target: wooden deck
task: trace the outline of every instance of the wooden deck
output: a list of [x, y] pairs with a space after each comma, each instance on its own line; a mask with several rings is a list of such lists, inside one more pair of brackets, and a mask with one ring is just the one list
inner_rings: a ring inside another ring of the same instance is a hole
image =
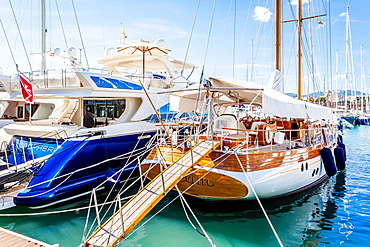
[[22, 235], [11, 231], [0, 227], [0, 234], [1, 246], [12, 247], [55, 247], [60, 246], [57, 244], [51, 245]]
[[177, 162], [170, 166], [149, 183], [137, 194], [130, 200], [96, 231], [95, 231], [85, 243], [85, 246], [113, 246], [118, 242], [122, 240], [150, 211], [166, 194], [170, 190], [174, 187], [191, 168], [193, 163], [197, 163], [202, 158], [218, 146], [218, 142], [208, 142], [204, 141], [199, 143], [196, 147], [184, 154]]

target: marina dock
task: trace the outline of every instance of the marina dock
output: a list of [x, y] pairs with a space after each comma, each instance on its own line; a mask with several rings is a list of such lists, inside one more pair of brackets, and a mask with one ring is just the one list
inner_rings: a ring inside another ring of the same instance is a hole
[[57, 244], [51, 245], [34, 239], [17, 233], [11, 231], [0, 227], [0, 232], [1, 246], [12, 247], [26, 247], [24, 246], [30, 247], [34, 246], [41, 247], [58, 247], [59, 245]]

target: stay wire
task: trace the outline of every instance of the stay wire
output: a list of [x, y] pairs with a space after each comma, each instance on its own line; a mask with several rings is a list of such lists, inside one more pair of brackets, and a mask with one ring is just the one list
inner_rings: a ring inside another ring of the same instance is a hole
[[201, 77], [200, 81], [204, 80], [203, 79], [205, 67], [207, 57], [208, 53], [209, 45], [212, 29], [215, 12], [216, 6], [216, 0], [214, 0], [213, 8], [211, 17], [210, 22], [210, 26], [209, 28], [207, 41], [206, 46], [204, 57], [202, 69], [201, 73]]
[[57, 1], [58, 0], [55, 0], [55, 2], [57, 10], [60, 23], [63, 35], [63, 36], [65, 43], [67, 49], [68, 47], [67, 41], [64, 28], [61, 17], [59, 7]]
[[185, 68], [185, 64], [187, 60], [188, 53], [189, 51], [192, 38], [192, 34], [193, 35], [196, 22], [199, 10], [200, 2], [202, 0], [198, 0], [198, 2], [195, 15], [189, 39], [185, 55], [183, 64], [181, 72], [181, 74], [182, 76]]
[[31, 73], [32, 72], [32, 68], [28, 54], [25, 46], [23, 38], [21, 34], [18, 22], [16, 17], [15, 14], [11, 1], [12, 0], [9, 0], [9, 3], [11, 7], [14, 19], [17, 27], [18, 33], [19, 33], [23, 48], [29, 65], [30, 69]]
[[229, 21], [229, 19], [231, 11], [233, 0], [230, 0], [229, 8], [226, 20], [226, 24], [225, 24], [221, 38], [220, 43], [217, 54], [218, 54], [216, 60], [213, 73], [213, 76], [215, 76], [216, 71], [218, 64], [219, 59], [221, 52], [221, 51], [224, 47], [223, 45], [223, 41], [225, 36], [227, 25], [227, 24]]
[[75, 10], [74, 0], [71, 0], [73, 8], [76, 21], [79, 33], [80, 38], [84, 52], [85, 59], [86, 61], [87, 69], [91, 68], [89, 66], [89, 65], [87, 57], [87, 54], [83, 40], [81, 31], [77, 16], [76, 9]]
[[[134, 154], [139, 160], [143, 158], [146, 153], [148, 149], [151, 149], [153, 145], [152, 141], [155, 137], [157, 135], [153, 135], [152, 139], [148, 141], [149, 145], [145, 146], [142, 148], [138, 149], [139, 153], [134, 151], [129, 152], [129, 157], [127, 157], [127, 159], [126, 164], [111, 176], [109, 177], [112, 178], [116, 175], [122, 173], [124, 169], [135, 162], [136, 162], [136, 158], [130, 161], [130, 159]], [[140, 178], [138, 178], [130, 185], [127, 187], [125, 187], [127, 182], [129, 180], [128, 178], [117, 193], [117, 195], [123, 194], [125, 192], [135, 184], [139, 181]], [[111, 204], [105, 212], [102, 212], [103, 208], [100, 208], [99, 213], [99, 214], [103, 214], [103, 219], [109, 212], [109, 211], [113, 204]], [[113, 191], [113, 187], [112, 187], [105, 199], [104, 203], [106, 202]], [[145, 134], [147, 129], [150, 125], [146, 125], [146, 127], [141, 134], [141, 137]], [[105, 181], [103, 181], [98, 185], [94, 188], [98, 188], [104, 185]], [[138, 146], [141, 139], [142, 138], [139, 138], [133, 150], [135, 150], [137, 146]], [[130, 172], [129, 179], [133, 174], [135, 169], [132, 169], [131, 174]], [[96, 221], [96, 217], [91, 225], [93, 226], [95, 221]], [[125, 154], [119, 156], [123, 157], [127, 154]], [[89, 232], [92, 230], [91, 228], [87, 231]], [[85, 220], [88, 221], [88, 218]]]
[[3, 23], [0, 17], [0, 21], [2, 28], [2, 29], [4, 33], [5, 38], [9, 48], [11, 55], [13, 61], [15, 65], [17, 64], [15, 60], [15, 58], [9, 42], [8, 37], [6, 33], [5, 29], [3, 25]]
[[[181, 196], [179, 195], [178, 195], [160, 209], [155, 213], [148, 219], [139, 226], [129, 233], [126, 237], [126, 239], [140, 229], [151, 220], [166, 208]], [[212, 162], [220, 161], [219, 164], [220, 164], [228, 158], [231, 154], [232, 153], [226, 153], [217, 158]], [[209, 170], [209, 172], [198, 178], [194, 183], [195, 184], [190, 185], [187, 189], [180, 193], [184, 193], [191, 188], [199, 181], [210, 172]], [[242, 145], [240, 145], [240, 146], [236, 151], [240, 149]], [[195, 172], [200, 169], [200, 168], [194, 171]], [[216, 168], [218, 165], [215, 166], [215, 167]], [[190, 173], [188, 174], [193, 174], [191, 173]]]

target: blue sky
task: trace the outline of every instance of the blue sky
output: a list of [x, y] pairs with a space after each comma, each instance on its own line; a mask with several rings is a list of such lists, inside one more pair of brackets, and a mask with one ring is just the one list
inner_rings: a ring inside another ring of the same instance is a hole
[[[119, 45], [119, 35], [121, 24], [125, 29], [129, 40], [142, 39], [152, 41], [162, 37], [171, 51], [170, 56], [183, 60], [187, 54], [187, 61], [200, 67], [192, 76], [192, 80], [198, 80], [202, 66], [205, 65], [205, 76], [245, 78], [265, 85], [274, 67], [273, 54], [273, 24], [274, 0], [232, 1], [217, 1], [214, 8], [214, 1], [200, 1], [193, 33], [192, 28], [199, 0], [182, 1], [178, 0], [95, 1], [91, 0], [74, 0], [75, 6], [90, 68], [101, 68], [97, 61], [104, 56], [104, 50], [108, 47]], [[314, 18], [312, 24], [314, 52], [314, 69], [316, 90], [328, 89], [328, 85], [335, 86], [335, 77], [343, 78], [345, 70], [345, 11], [349, 4], [350, 8], [353, 47], [354, 72], [359, 88], [360, 74], [360, 45], [363, 44], [364, 56], [364, 67], [367, 72], [370, 62], [369, 54], [370, 50], [369, 31], [370, 21], [367, 11], [370, 4], [369, 0], [333, 1], [329, 2], [325, 0], [311, 0], [311, 15], [331, 14], [330, 19], [328, 16], [318, 18], [325, 24], [320, 26]], [[72, 46], [78, 49], [82, 47], [73, 10], [71, 0], [58, 0], [60, 20], [55, 1], [47, 1], [47, 49], [53, 50], [58, 47], [63, 51]], [[40, 3], [35, 0], [11, 0], [33, 71], [40, 68], [36, 53], [40, 53]], [[8, 0], [1, 0], [0, 16], [16, 61], [22, 71], [30, 70], [9, 2]], [[295, 23], [283, 23], [283, 63], [286, 88], [286, 92], [295, 92], [295, 71]], [[15, 69], [3, 31], [0, 29], [0, 67], [3, 74], [15, 74]], [[311, 66], [307, 59], [309, 46], [308, 21], [305, 21], [304, 28], [304, 90], [312, 90], [312, 81], [307, 79]], [[283, 20], [294, 19], [293, 15], [296, 11], [296, 5], [289, 5], [289, 0], [283, 0]], [[209, 43], [208, 38], [213, 8], [214, 14]], [[336, 54], [338, 50], [338, 69], [340, 73], [336, 74]], [[307, 1], [305, 1], [303, 16], [307, 16]], [[338, 79], [339, 89], [343, 89], [343, 79]], [[67, 45], [63, 36], [60, 19], [63, 24]], [[331, 46], [329, 46], [329, 28], [331, 28]], [[192, 39], [188, 48], [190, 35]], [[82, 62], [86, 62], [82, 54]], [[332, 60], [327, 58], [331, 54]]]

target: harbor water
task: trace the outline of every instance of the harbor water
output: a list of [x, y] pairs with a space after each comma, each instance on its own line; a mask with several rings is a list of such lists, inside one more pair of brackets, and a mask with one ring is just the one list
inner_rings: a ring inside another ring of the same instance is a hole
[[[119, 246], [164, 247], [168, 246], [185, 247], [211, 246], [211, 241], [216, 246], [279, 246], [279, 242], [273, 232], [273, 227], [283, 246], [370, 246], [370, 181], [370, 126], [361, 126], [344, 132], [343, 139], [347, 149], [347, 167], [319, 186], [294, 196], [273, 200], [264, 200], [262, 203], [271, 222], [271, 227], [268, 222], [259, 205], [255, 202], [211, 203], [186, 197], [197, 219], [211, 239], [207, 239], [202, 233], [201, 228], [188, 210], [184, 211], [184, 208], [176, 193], [172, 192], [162, 200], [142, 222]], [[77, 246], [81, 244], [87, 213], [86, 209], [75, 209], [88, 205], [88, 198], [78, 202], [45, 210], [35, 210], [19, 207], [1, 211], [0, 226], [50, 244], [58, 244], [62, 247]]]

